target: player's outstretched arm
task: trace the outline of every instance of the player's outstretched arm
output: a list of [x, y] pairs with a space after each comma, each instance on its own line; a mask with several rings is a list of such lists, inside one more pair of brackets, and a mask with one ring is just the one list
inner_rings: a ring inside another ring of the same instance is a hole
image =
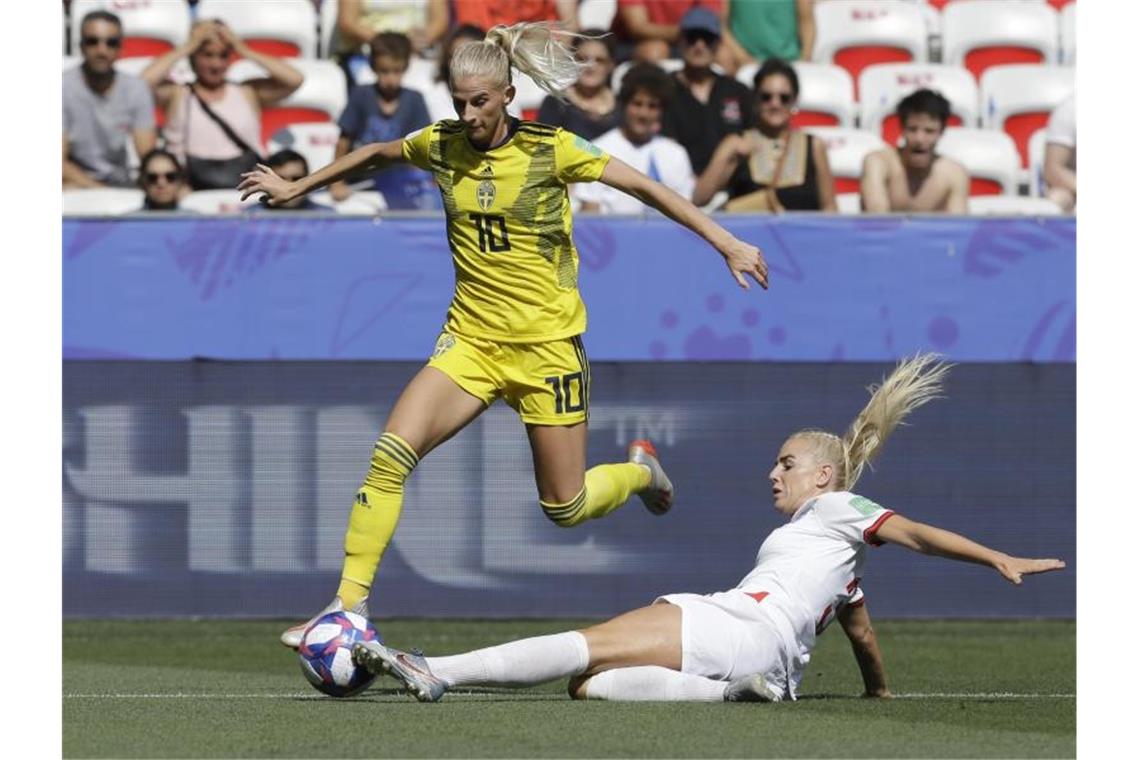
[[994, 568], [1012, 583], [1020, 585], [1024, 575], [1046, 572], [1066, 568], [1065, 562], [1059, 559], [1034, 559], [1013, 557], [970, 540], [958, 534], [904, 518], [896, 513], [879, 527], [876, 536], [883, 541], [897, 544], [921, 553], [946, 557], [952, 559], [984, 565]]
[[262, 192], [268, 205], [275, 206], [289, 201], [337, 181], [360, 172], [377, 171], [395, 163], [403, 162], [403, 140], [369, 144], [347, 154], [328, 165], [294, 182], [287, 181], [281, 178], [267, 166], [258, 163], [255, 169], [242, 175], [243, 179], [238, 188], [242, 193], [241, 200]]
[[841, 606], [836, 617], [849, 640], [865, 686], [864, 696], [878, 698], [892, 698], [887, 683], [882, 656], [866, 605], [862, 604], [852, 605]]
[[616, 158], [611, 157], [598, 180], [623, 192], [652, 207], [701, 236], [722, 254], [733, 276], [741, 287], [749, 289], [745, 275], [754, 279], [764, 288], [768, 288], [768, 267], [758, 247], [738, 239], [702, 212], [691, 202], [660, 183], [655, 181]]

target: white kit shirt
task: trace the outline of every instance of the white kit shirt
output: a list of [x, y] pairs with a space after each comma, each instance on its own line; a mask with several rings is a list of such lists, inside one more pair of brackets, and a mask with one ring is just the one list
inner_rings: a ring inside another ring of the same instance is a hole
[[[619, 127], [605, 133], [593, 141], [597, 147], [673, 190], [687, 199], [691, 199], [695, 181], [687, 152], [679, 143], [667, 137], [655, 136], [645, 144], [635, 145], [626, 138]], [[647, 209], [643, 203], [621, 191], [599, 182], [573, 184], [572, 193], [579, 201], [598, 203], [602, 213], [621, 214], [643, 214]]]
[[859, 585], [863, 570], [867, 544], [881, 544], [875, 536], [876, 531], [894, 513], [863, 497], [843, 491], [827, 493], [808, 501], [793, 515], [789, 523], [771, 532], [760, 547], [754, 568], [736, 587], [758, 600], [759, 606], [783, 633], [791, 683], [798, 686], [817, 636], [833, 620], [838, 609], [844, 604], [861, 604], [863, 595]]

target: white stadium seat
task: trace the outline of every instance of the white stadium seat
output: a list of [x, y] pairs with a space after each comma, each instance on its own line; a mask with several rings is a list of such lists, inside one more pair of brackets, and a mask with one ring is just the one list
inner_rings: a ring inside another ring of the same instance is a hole
[[338, 2], [334, 0], [321, 0], [318, 16], [319, 42], [319, 56], [323, 58], [330, 58], [332, 54], [332, 42], [335, 31], [338, 14]]
[[946, 129], [936, 148], [936, 153], [954, 159], [965, 167], [970, 176], [970, 195], [1016, 195], [1019, 175], [1017, 150], [1012, 139], [1005, 133], [993, 130], [952, 127]]
[[[796, 61], [792, 63], [799, 80], [800, 91], [797, 108], [791, 122], [794, 127], [819, 126], [836, 126], [853, 127], [855, 118], [854, 85], [848, 70], [833, 64]], [[737, 80], [752, 89], [755, 76], [760, 67], [760, 63], [750, 63], [740, 68], [736, 75]]]
[[179, 202], [180, 209], [192, 211], [197, 213], [214, 215], [239, 213], [245, 210], [258, 205], [259, 201], [256, 196], [252, 196], [243, 203], [240, 199], [241, 194], [238, 190], [220, 189], [195, 191], [190, 193]]
[[[332, 61], [298, 58], [288, 60], [289, 65], [299, 69], [304, 76], [304, 81], [300, 88], [283, 101], [263, 109], [261, 117], [263, 143], [280, 129], [291, 124], [336, 121], [345, 108], [347, 101], [347, 92], [344, 72]], [[238, 60], [228, 70], [227, 77], [230, 81], [239, 82], [266, 76], [265, 69], [249, 60]]]
[[580, 29], [589, 29], [593, 28], [605, 30], [609, 30], [617, 11], [618, 0], [580, 0], [577, 11]]
[[857, 215], [862, 212], [861, 199], [861, 194], [857, 192], [836, 193], [835, 198], [839, 214], [852, 215]]
[[968, 212], [973, 215], [1024, 215], [1047, 216], [1062, 214], [1062, 210], [1053, 202], [1047, 199], [1038, 197], [1027, 197], [989, 195], [969, 197], [968, 202]]
[[868, 153], [887, 147], [885, 142], [876, 134], [862, 130], [839, 127], [808, 127], [805, 131], [823, 140], [827, 149], [828, 161], [834, 180], [836, 194], [858, 193], [864, 158]]
[[383, 211], [387, 210], [387, 204], [382, 194], [376, 191], [357, 191], [341, 202], [332, 201], [331, 195], [326, 191], [315, 193], [311, 196], [313, 201], [318, 204], [330, 207], [338, 214], [351, 215], [363, 215], [372, 216]]
[[1061, 50], [1059, 60], [1061, 64], [1068, 66], [1076, 66], [1077, 54], [1076, 3], [1070, 3], [1061, 10], [1060, 17], [1060, 46]]
[[1070, 96], [1075, 88], [1075, 67], [1026, 64], [991, 67], [983, 76], [980, 87], [983, 109], [982, 126], [1004, 131], [1015, 140], [1023, 168], [1028, 166], [1028, 141], [1033, 132], [1045, 125], [1053, 109]]
[[118, 215], [141, 210], [144, 200], [144, 195], [142, 189], [126, 188], [92, 188], [88, 189], [71, 189], [63, 191], [63, 216], [89, 216]]
[[1048, 129], [1044, 127], [1036, 130], [1030, 138], [1028, 145], [1029, 163], [1029, 178], [1028, 178], [1030, 194], [1035, 197], [1043, 196], [1045, 191], [1044, 168], [1044, 161]]
[[914, 3], [897, 0], [820, 0], [815, 6], [816, 36], [812, 59], [817, 62], [837, 64], [848, 70], [855, 81], [866, 66], [878, 63], [920, 61], [927, 60], [927, 31], [922, 12]]
[[219, 19], [223, 21], [252, 48], [260, 52], [282, 57], [316, 58], [317, 52], [317, 14], [311, 0], [259, 0], [255, 2], [247, 0], [199, 0], [197, 7], [198, 20]]
[[71, 10], [71, 52], [77, 56], [80, 52], [79, 41], [82, 19], [89, 12], [95, 10], [107, 10], [118, 16], [122, 22], [124, 36], [121, 57], [128, 58], [160, 55], [181, 44], [188, 38], [191, 24], [190, 6], [182, 0], [73, 0]]
[[978, 80], [990, 66], [1019, 63], [1053, 63], [1057, 60], [1058, 38], [1057, 13], [1045, 3], [1020, 0], [958, 0], [947, 5], [943, 11], [943, 62], [966, 67]]
[[289, 125], [275, 132], [267, 144], [267, 152], [271, 154], [284, 149], [291, 149], [302, 155], [308, 164], [310, 173], [334, 161], [336, 145], [340, 135], [340, 130], [336, 123], [327, 123], [306, 123]]
[[972, 127], [978, 125], [978, 87], [972, 75], [962, 67], [925, 63], [883, 64], [866, 67], [860, 76], [859, 88], [861, 93], [860, 110], [860, 123], [863, 128], [880, 134], [887, 143], [894, 145], [902, 131], [895, 112], [899, 101], [916, 90], [926, 88], [939, 92], [950, 101], [951, 109], [950, 125]]

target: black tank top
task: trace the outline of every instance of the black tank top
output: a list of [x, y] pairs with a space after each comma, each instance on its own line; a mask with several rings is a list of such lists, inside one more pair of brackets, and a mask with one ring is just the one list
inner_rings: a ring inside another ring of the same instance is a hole
[[[789, 134], [789, 155], [783, 170], [784, 186], [776, 187], [777, 198], [785, 210], [821, 210], [814, 156], [815, 137], [802, 132], [794, 131]], [[726, 188], [731, 200], [766, 190], [769, 184], [758, 182], [754, 176], [754, 157], [740, 161]], [[786, 184], [792, 178], [801, 179], [798, 184]]]

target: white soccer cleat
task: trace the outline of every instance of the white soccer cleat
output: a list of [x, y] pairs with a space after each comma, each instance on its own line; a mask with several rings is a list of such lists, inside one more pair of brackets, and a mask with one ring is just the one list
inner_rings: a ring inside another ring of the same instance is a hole
[[654, 515], [662, 515], [669, 511], [672, 505], [674, 494], [673, 485], [665, 473], [658, 459], [656, 449], [649, 440], [635, 440], [629, 446], [628, 452], [629, 462], [642, 465], [650, 469], [651, 477], [649, 486], [638, 493], [646, 508]]
[[[304, 633], [313, 622], [324, 615], [332, 612], [345, 611], [342, 601], [338, 596], [325, 608], [305, 622], [289, 628], [281, 634], [280, 639], [282, 644], [294, 650], [298, 650], [303, 639]], [[347, 611], [359, 614], [367, 620], [369, 616], [367, 604], [367, 596]]]
[[762, 675], [758, 674], [739, 678], [729, 683], [724, 693], [724, 702], [780, 702], [783, 698], [783, 694], [769, 684]]
[[377, 641], [369, 641], [355, 644], [353, 648], [353, 663], [377, 675], [385, 673], [399, 680], [416, 699], [422, 702], [437, 702], [443, 697], [447, 689], [446, 684], [432, 673], [421, 652], [415, 651], [408, 653], [386, 646]]

